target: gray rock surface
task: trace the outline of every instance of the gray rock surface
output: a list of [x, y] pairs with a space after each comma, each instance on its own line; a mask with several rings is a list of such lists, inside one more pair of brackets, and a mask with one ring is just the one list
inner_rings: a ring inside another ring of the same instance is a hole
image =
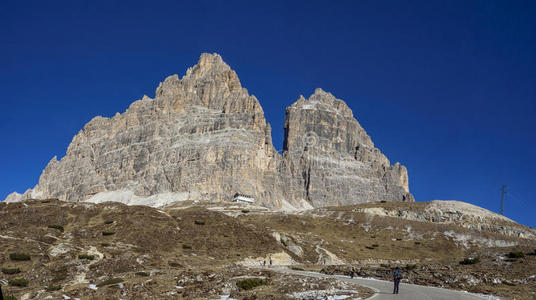
[[301, 97], [286, 110], [284, 153], [285, 160], [289, 162], [292, 178], [300, 185], [305, 187], [305, 199], [315, 207], [324, 206], [328, 203], [332, 205], [346, 205], [364, 202], [377, 201], [414, 201], [409, 191], [407, 169], [397, 163], [391, 166], [389, 161], [374, 145], [370, 138], [354, 117], [351, 110], [345, 102], [320, 89], [316, 89], [314, 94], [307, 100]]
[[54, 157], [45, 168], [36, 187], [27, 191], [23, 195], [13, 194], [7, 198], [12, 201], [30, 198], [56, 198], [67, 201], [119, 201], [130, 204], [164, 205], [173, 201], [194, 200], [227, 201], [237, 192], [254, 196], [257, 203], [272, 208], [286, 210], [384, 200], [389, 201], [414, 201], [409, 192], [407, 170], [398, 163], [391, 165], [386, 157], [377, 149], [344, 102], [318, 88], [308, 101], [302, 97], [286, 110], [284, 151], [281, 155], [272, 146], [271, 131], [258, 100], [242, 87], [236, 73], [216, 54], [202, 54], [197, 65], [189, 69], [181, 79], [176, 75], [168, 77], [157, 87], [154, 100], [147, 96], [132, 103], [126, 111], [111, 118], [95, 117], [74, 137], [61, 161]]

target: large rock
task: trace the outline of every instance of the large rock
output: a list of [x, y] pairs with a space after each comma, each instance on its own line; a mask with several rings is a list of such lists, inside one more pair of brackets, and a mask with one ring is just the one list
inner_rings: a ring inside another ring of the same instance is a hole
[[377, 149], [344, 102], [319, 89], [307, 101], [302, 97], [288, 109], [285, 125], [284, 153], [280, 155], [272, 145], [270, 125], [266, 123], [263, 111], [257, 99], [242, 87], [236, 73], [216, 54], [202, 54], [197, 65], [189, 69], [180, 80], [177, 75], [170, 76], [157, 87], [154, 100], [146, 96], [131, 104], [126, 111], [111, 118], [95, 117], [73, 138], [65, 156], [59, 162], [55, 156], [45, 168], [36, 187], [27, 191], [23, 195], [13, 194], [8, 198], [13, 201], [29, 198], [56, 198], [67, 201], [87, 201], [98, 202], [113, 200], [131, 204], [163, 205], [174, 201], [203, 199], [214, 201], [230, 200], [235, 192], [253, 195], [258, 204], [277, 209], [295, 209], [383, 200], [390, 201], [412, 201], [406, 169], [398, 163], [392, 166], [384, 155]]
[[285, 159], [289, 162], [292, 176], [301, 186], [305, 187], [305, 199], [316, 207], [328, 205], [348, 205], [362, 202], [379, 201], [414, 201], [409, 191], [407, 169], [397, 163], [391, 166], [389, 161], [374, 145], [370, 138], [354, 117], [351, 110], [345, 102], [320, 89], [316, 89], [314, 94], [307, 100], [302, 97], [286, 110], [284, 153]]

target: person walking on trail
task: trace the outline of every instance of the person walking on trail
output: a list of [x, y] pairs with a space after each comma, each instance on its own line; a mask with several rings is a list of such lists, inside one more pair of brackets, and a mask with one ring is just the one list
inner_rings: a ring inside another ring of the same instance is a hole
[[402, 270], [398, 267], [397, 266], [393, 274], [394, 280], [394, 289], [393, 294], [398, 294], [399, 292], [399, 285], [400, 281], [402, 278]]
[[350, 277], [352, 278], [357, 275], [357, 266], [353, 265], [355, 266], [352, 266], [352, 268], [350, 272]]
[[270, 256], [269, 263], [271, 267], [272, 265], [272, 259]]

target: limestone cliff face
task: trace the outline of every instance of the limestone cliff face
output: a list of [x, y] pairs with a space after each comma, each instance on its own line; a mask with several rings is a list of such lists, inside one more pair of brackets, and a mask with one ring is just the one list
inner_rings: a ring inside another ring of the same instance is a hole
[[[413, 200], [408, 188], [407, 170], [399, 164], [391, 165], [387, 159], [373, 144], [370, 138], [354, 118], [348, 106], [328, 93], [318, 90], [307, 101], [302, 97], [287, 110], [283, 156], [276, 152], [272, 144], [270, 126], [266, 122], [262, 109], [257, 99], [242, 87], [236, 73], [216, 54], [202, 54], [197, 65], [187, 70], [186, 75], [179, 79], [177, 75], [170, 76], [157, 87], [154, 100], [146, 96], [131, 104], [126, 111], [111, 118], [95, 117], [73, 139], [67, 150], [66, 156], [59, 161], [54, 157], [45, 168], [36, 187], [23, 195], [13, 194], [7, 198], [12, 201], [23, 198], [56, 198], [67, 201], [96, 201], [113, 200], [134, 204], [152, 197], [154, 201], [148, 204], [156, 206], [175, 201], [204, 199], [214, 201], [229, 200], [235, 192], [253, 195], [259, 204], [272, 208], [292, 209], [383, 200]], [[166, 195], [166, 201], [155, 200], [158, 195]]]
[[389, 161], [374, 145], [370, 138], [354, 117], [351, 110], [344, 101], [337, 99], [331, 94], [318, 88], [313, 95], [307, 100], [302, 97], [287, 109], [285, 124], [285, 140], [284, 145], [285, 157], [290, 163], [292, 175], [305, 189], [305, 199], [315, 207], [329, 205], [344, 205], [381, 200], [390, 201], [414, 201], [409, 191], [407, 169], [399, 164], [391, 165]]

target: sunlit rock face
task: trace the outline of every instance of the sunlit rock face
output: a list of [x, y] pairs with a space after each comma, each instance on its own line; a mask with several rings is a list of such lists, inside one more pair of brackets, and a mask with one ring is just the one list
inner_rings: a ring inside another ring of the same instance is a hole
[[308, 99], [302, 97], [286, 110], [284, 151], [285, 157], [291, 167], [292, 178], [296, 180], [297, 184], [305, 187], [305, 199], [315, 207], [330, 205], [344, 205], [374, 201], [414, 201], [409, 191], [407, 169], [399, 164], [390, 165], [389, 161], [374, 145], [370, 138], [354, 117], [351, 110], [344, 101], [337, 99], [331, 94], [319, 89]]
[[140, 204], [159, 206], [175, 201], [192, 200], [229, 201], [235, 193], [249, 194], [255, 198], [256, 203], [270, 208], [287, 210], [384, 200], [389, 201], [414, 201], [409, 192], [407, 170], [399, 164], [390, 165], [388, 159], [377, 149], [344, 102], [319, 89], [307, 100], [302, 97], [286, 110], [284, 152], [280, 155], [272, 146], [271, 131], [258, 100], [243, 88], [235, 72], [216, 54], [202, 54], [198, 63], [181, 78], [176, 75], [170, 76], [160, 83], [153, 99], [146, 96], [132, 103], [126, 111], [111, 118], [95, 117], [73, 138], [65, 156], [59, 162], [55, 156], [45, 168], [36, 187], [27, 191], [23, 195], [13, 194], [7, 198], [11, 201], [29, 198], [56, 198], [67, 201], [118, 201], [129, 204]]

